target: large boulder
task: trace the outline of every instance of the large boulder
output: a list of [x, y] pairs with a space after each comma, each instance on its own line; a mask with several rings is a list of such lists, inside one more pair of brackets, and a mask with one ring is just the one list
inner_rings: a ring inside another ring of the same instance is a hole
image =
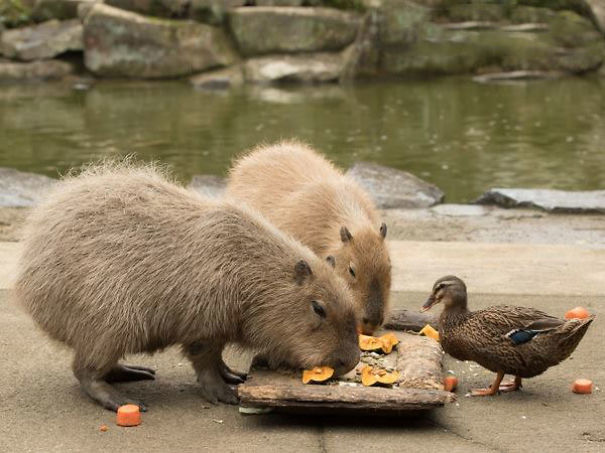
[[215, 67], [227, 66], [235, 61], [236, 56], [227, 37], [220, 28], [188, 21], [177, 21], [147, 17], [97, 3], [84, 18], [85, 65], [92, 72], [101, 76], [152, 78], [163, 78], [187, 75]]
[[338, 51], [352, 43], [356, 36], [358, 28], [361, 22], [361, 16], [356, 13], [327, 8], [303, 7], [244, 7], [232, 9], [229, 13], [230, 28], [240, 50], [244, 55], [248, 56], [275, 53], [286, 53], [332, 51]]
[[343, 57], [337, 53], [318, 53], [314, 54], [288, 55], [259, 57], [247, 60], [245, 64], [245, 77], [247, 81], [255, 83], [285, 83], [289, 82], [316, 83], [334, 82], [338, 80], [343, 68]]
[[17, 62], [0, 58], [0, 83], [17, 83], [46, 80], [60, 79], [73, 73], [74, 69], [70, 63], [57, 60], [45, 60], [30, 62]]
[[52, 58], [65, 52], [82, 50], [82, 26], [77, 18], [65, 21], [51, 20], [38, 25], [8, 30], [2, 33], [0, 40], [0, 46], [2, 54], [7, 57], [26, 61]]
[[605, 34], [605, 0], [585, 0], [590, 6], [592, 10], [593, 17], [601, 32]]
[[9, 168], [0, 168], [0, 207], [27, 207], [34, 206], [40, 199], [56, 181], [46, 176], [32, 173], [22, 172]]
[[362, 162], [356, 164], [347, 171], [347, 175], [358, 182], [369, 194], [379, 208], [387, 209], [392, 208], [426, 208], [442, 202], [445, 194], [437, 187], [407, 172], [372, 163]]
[[551, 212], [576, 213], [605, 213], [605, 190], [585, 191], [569, 191], [546, 189], [498, 188], [494, 188], [483, 194], [480, 198], [476, 200], [476, 204], [492, 205], [496, 205], [507, 208], [516, 207], [528, 207], [537, 208]]

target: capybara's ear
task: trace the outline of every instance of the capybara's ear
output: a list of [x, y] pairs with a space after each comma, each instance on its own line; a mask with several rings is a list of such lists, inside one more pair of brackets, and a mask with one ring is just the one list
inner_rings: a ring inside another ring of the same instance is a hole
[[336, 262], [334, 256], [330, 255], [326, 257], [326, 261], [334, 268], [335, 268]]
[[383, 222], [380, 227], [380, 234], [383, 239], [386, 237], [387, 232], [387, 228], [386, 223]]
[[295, 278], [298, 284], [302, 284], [304, 280], [308, 277], [312, 275], [312, 271], [308, 263], [304, 260], [301, 260], [296, 263], [295, 268]]
[[342, 226], [340, 230], [340, 234], [342, 242], [346, 243], [347, 242], [351, 240], [352, 240], [352, 236], [350, 232], [346, 226]]

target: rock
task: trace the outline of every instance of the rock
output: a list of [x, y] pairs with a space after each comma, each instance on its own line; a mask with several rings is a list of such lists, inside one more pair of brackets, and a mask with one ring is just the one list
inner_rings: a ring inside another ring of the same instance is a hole
[[82, 50], [82, 26], [77, 18], [65, 21], [51, 20], [38, 25], [9, 30], [2, 33], [0, 43], [0, 47], [4, 56], [11, 58], [15, 58], [26, 61], [51, 58], [68, 51]]
[[186, 16], [189, 8], [189, 0], [103, 0], [106, 4], [117, 8], [142, 14], [152, 16], [170, 18], [181, 18]]
[[227, 184], [225, 178], [214, 175], [194, 175], [188, 187], [188, 189], [195, 191], [205, 196], [216, 198], [221, 197], [225, 192]]
[[[255, 5], [263, 7], [264, 6], [282, 6], [280, 7], [286, 6], [295, 7], [304, 6], [308, 6], [307, 0], [255, 0]], [[315, 2], [318, 3], [320, 2]]]
[[357, 181], [369, 194], [379, 208], [423, 208], [432, 206], [442, 202], [444, 198], [443, 192], [436, 186], [426, 182], [407, 172], [371, 163], [362, 162], [356, 164], [347, 171], [347, 175]]
[[85, 65], [91, 71], [99, 76], [150, 78], [161, 78], [187, 75], [215, 67], [227, 66], [235, 61], [236, 56], [224, 32], [219, 28], [187, 21], [176, 21], [165, 19], [150, 18], [97, 3], [88, 13], [84, 22]]
[[605, 190], [585, 191], [568, 191], [548, 189], [518, 189], [494, 188], [482, 195], [475, 203], [489, 205], [496, 205], [507, 208], [514, 207], [529, 207], [542, 209], [551, 212], [574, 213], [605, 213]]
[[93, 4], [96, 0], [37, 0], [35, 3], [31, 14], [33, 19], [37, 22], [41, 22], [53, 19], [64, 20], [78, 18], [78, 8], [81, 3]]
[[242, 68], [238, 65], [232, 67], [203, 73], [194, 76], [189, 79], [190, 83], [197, 89], [210, 90], [216, 90], [227, 89], [241, 86], [244, 80]]
[[198, 21], [215, 25], [220, 25], [226, 20], [227, 11], [233, 8], [243, 6], [246, 4], [246, 0], [190, 0], [189, 3], [190, 17], [193, 19]]
[[0, 59], [0, 83], [10, 83], [29, 82], [34, 81], [59, 79], [67, 76], [73, 72], [74, 68], [70, 63], [57, 60], [46, 60], [30, 62], [18, 62]]
[[343, 68], [343, 59], [341, 55], [336, 53], [318, 53], [314, 54], [269, 56], [249, 59], [244, 63], [246, 81], [257, 83], [270, 83], [289, 82], [318, 83], [333, 82], [338, 80]]
[[246, 56], [269, 54], [328, 51], [338, 51], [350, 44], [355, 38], [361, 19], [360, 14], [327, 8], [303, 7], [243, 7], [236, 8], [229, 12], [229, 20], [230, 28], [240, 50]]
[[494, 73], [489, 73], [473, 77], [473, 81], [481, 83], [501, 82], [522, 81], [535, 80], [554, 79], [562, 77], [565, 73], [554, 71], [510, 71], [512, 72]]
[[591, 8], [594, 19], [601, 32], [605, 34], [605, 0], [585, 0], [586, 2]]
[[22, 172], [9, 168], [0, 168], [0, 207], [27, 207], [34, 206], [38, 201], [56, 181], [46, 176], [32, 173]]

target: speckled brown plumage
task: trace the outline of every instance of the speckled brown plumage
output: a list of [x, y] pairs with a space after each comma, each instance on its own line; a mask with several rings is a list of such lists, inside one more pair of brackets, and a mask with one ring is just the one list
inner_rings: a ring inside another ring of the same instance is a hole
[[[530, 378], [538, 375], [570, 356], [580, 342], [594, 318], [565, 320], [554, 317], [536, 309], [505, 305], [496, 306], [472, 312], [467, 309], [466, 287], [463, 281], [450, 275], [437, 280], [432, 293], [425, 305], [425, 310], [442, 301], [445, 306], [440, 318], [439, 330], [442, 347], [451, 356], [460, 360], [471, 360], [490, 370], [499, 374], [499, 378], [506, 373], [516, 376], [520, 385], [520, 378]], [[507, 335], [518, 329], [530, 332], [531, 339], [516, 345]]]

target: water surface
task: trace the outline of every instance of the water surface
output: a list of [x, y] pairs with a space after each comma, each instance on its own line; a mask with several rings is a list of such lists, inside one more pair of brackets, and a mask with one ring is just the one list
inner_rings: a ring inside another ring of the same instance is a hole
[[57, 176], [72, 167], [103, 157], [135, 153], [141, 160], [158, 160], [169, 164], [183, 181], [199, 173], [224, 174], [234, 156], [246, 149], [259, 143], [294, 137], [304, 140], [326, 153], [339, 164], [346, 167], [359, 160], [372, 161], [410, 171], [442, 188], [450, 202], [470, 201], [487, 189], [494, 186], [575, 189], [605, 189], [605, 81], [594, 79], [572, 79], [497, 85], [478, 84], [466, 79], [451, 79], [362, 84], [349, 87], [329, 86], [280, 89], [252, 87], [233, 93], [196, 91], [184, 82], [102, 82], [86, 90], [75, 90], [70, 85], [54, 84], [0, 87], [0, 165]]

